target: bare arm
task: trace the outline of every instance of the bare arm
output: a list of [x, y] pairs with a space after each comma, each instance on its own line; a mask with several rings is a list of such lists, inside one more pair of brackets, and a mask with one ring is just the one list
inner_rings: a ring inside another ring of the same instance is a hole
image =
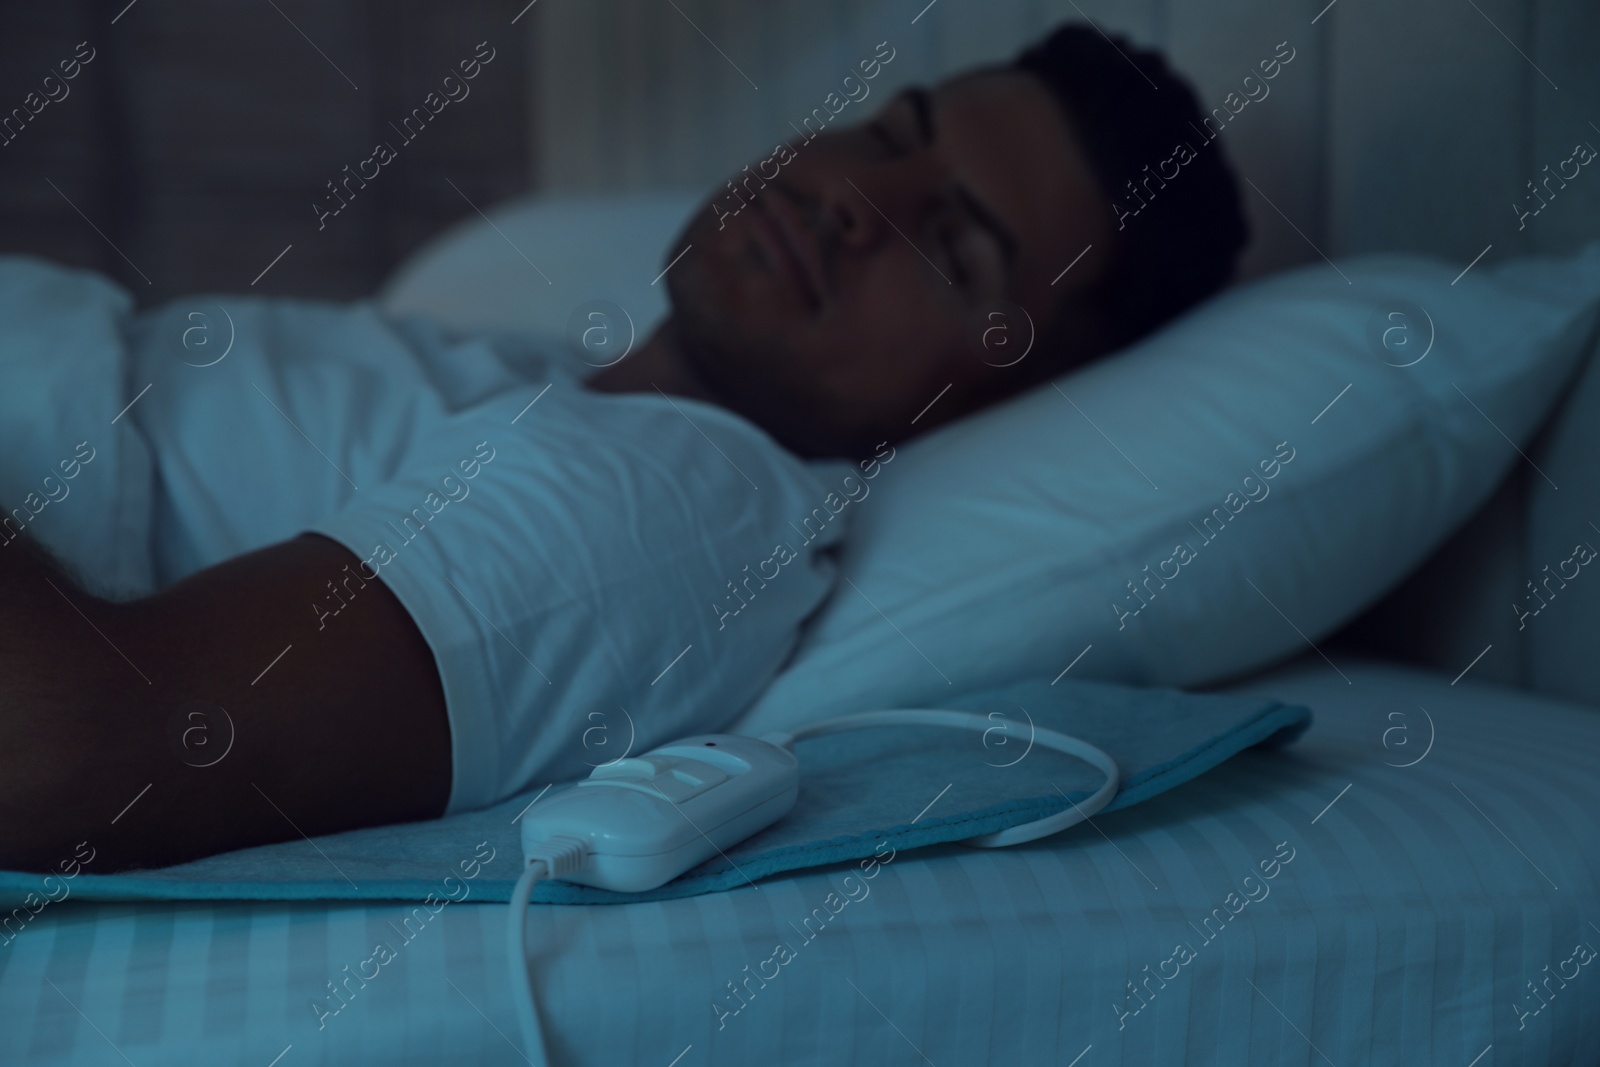
[[0, 868], [53, 869], [84, 840], [95, 849], [94, 871], [169, 864], [227, 850], [378, 824], [435, 817], [446, 807], [451, 781], [450, 740], [442, 688], [431, 652], [407, 611], [380, 580], [368, 580], [322, 628], [311, 605], [356, 569], [357, 557], [332, 540], [314, 535], [298, 537], [213, 566], [150, 598], [118, 604], [88, 596], [26, 535], [0, 545]]

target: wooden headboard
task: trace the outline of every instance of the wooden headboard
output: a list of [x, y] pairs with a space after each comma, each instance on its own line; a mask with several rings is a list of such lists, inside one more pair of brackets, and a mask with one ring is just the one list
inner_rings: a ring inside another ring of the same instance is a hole
[[536, 186], [548, 190], [714, 187], [745, 163], [765, 155], [885, 40], [895, 56], [870, 87], [875, 96], [970, 65], [1002, 60], [1061, 21], [1088, 18], [1101, 28], [1162, 49], [1194, 83], [1203, 109], [1215, 108], [1286, 41], [1295, 55], [1259, 98], [1233, 116], [1219, 140], [1250, 185], [1243, 187], [1255, 236], [1243, 269], [1247, 275], [1319, 258], [1380, 250], [1422, 251], [1466, 261], [1572, 248], [1600, 234], [1600, 166], [1583, 166], [1538, 215], [1519, 220], [1514, 204], [1536, 207], [1526, 183], [1554, 174], [1579, 142], [1600, 145], [1600, 6], [1588, 0], [1103, 0], [547, 0], [526, 11], [532, 39]]

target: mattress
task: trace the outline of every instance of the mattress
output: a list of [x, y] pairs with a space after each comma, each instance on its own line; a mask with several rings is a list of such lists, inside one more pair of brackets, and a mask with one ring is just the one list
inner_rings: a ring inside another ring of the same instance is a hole
[[[1041, 842], [996, 852], [948, 846], [888, 858], [866, 892], [844, 900], [839, 867], [718, 894], [623, 906], [539, 907], [529, 916], [534, 975], [553, 1064], [1060, 1064], [1459, 1064], [1600, 1064], [1599, 926], [1600, 711], [1400, 667], [1309, 658], [1234, 688], [1309, 705], [1317, 715], [1310, 733], [1290, 750], [1248, 753], [1169, 793]], [[523, 1064], [505, 973], [503, 907], [465, 900], [408, 926], [409, 904], [50, 904], [0, 952], [0, 1064]], [[404, 943], [369, 981], [350, 978], [378, 940]]]

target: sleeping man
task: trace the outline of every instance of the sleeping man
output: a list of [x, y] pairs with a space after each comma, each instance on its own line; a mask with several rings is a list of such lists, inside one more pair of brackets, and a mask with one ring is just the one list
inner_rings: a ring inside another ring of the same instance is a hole
[[[895, 445], [1132, 342], [1222, 287], [1246, 238], [1237, 190], [1210, 123], [1160, 57], [1081, 26], [1063, 28], [1013, 61], [899, 93], [861, 124], [798, 143], [775, 179], [741, 183], [747, 207], [732, 215], [710, 198], [664, 255], [671, 314], [633, 355], [587, 378], [525, 338], [453, 335], [425, 321], [388, 319], [371, 306], [224, 297], [189, 300], [144, 313], [104, 278], [25, 260], [0, 260], [0, 712], [0, 867], [51, 870], [87, 843], [99, 871], [170, 864], [224, 850], [481, 808], [685, 734], [726, 727], [751, 704], [793, 651], [801, 624], [830, 594], [844, 501], [864, 498], [870, 478], [891, 477]], [[1037, 337], [1026, 359], [998, 358], [982, 339], [994, 316], [1021, 308]], [[1181, 170], [1156, 171], [1178, 143], [1188, 146]]]

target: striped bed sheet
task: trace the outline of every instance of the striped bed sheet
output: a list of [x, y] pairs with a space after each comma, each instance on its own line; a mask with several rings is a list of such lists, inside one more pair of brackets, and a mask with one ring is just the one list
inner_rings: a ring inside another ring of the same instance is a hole
[[[1249, 752], [1174, 791], [1046, 841], [996, 852], [950, 846], [894, 856], [852, 894], [841, 883], [851, 864], [717, 894], [640, 905], [535, 908], [528, 948], [553, 1064], [1050, 1064], [1071, 1067], [1170, 1064], [1448, 1064], [1460, 1067], [1600, 1063], [1600, 966], [1587, 966], [1600, 942], [1600, 776], [1600, 712], [1404, 668], [1309, 659], [1234, 688], [1311, 705], [1317, 718], [1308, 736], [1287, 752]], [[505, 972], [504, 907], [467, 900], [405, 926], [413, 904], [92, 904], [69, 900], [47, 908], [0, 953], [0, 1063], [66, 1065], [524, 1064]], [[397, 949], [369, 981], [349, 978], [380, 940]]]

